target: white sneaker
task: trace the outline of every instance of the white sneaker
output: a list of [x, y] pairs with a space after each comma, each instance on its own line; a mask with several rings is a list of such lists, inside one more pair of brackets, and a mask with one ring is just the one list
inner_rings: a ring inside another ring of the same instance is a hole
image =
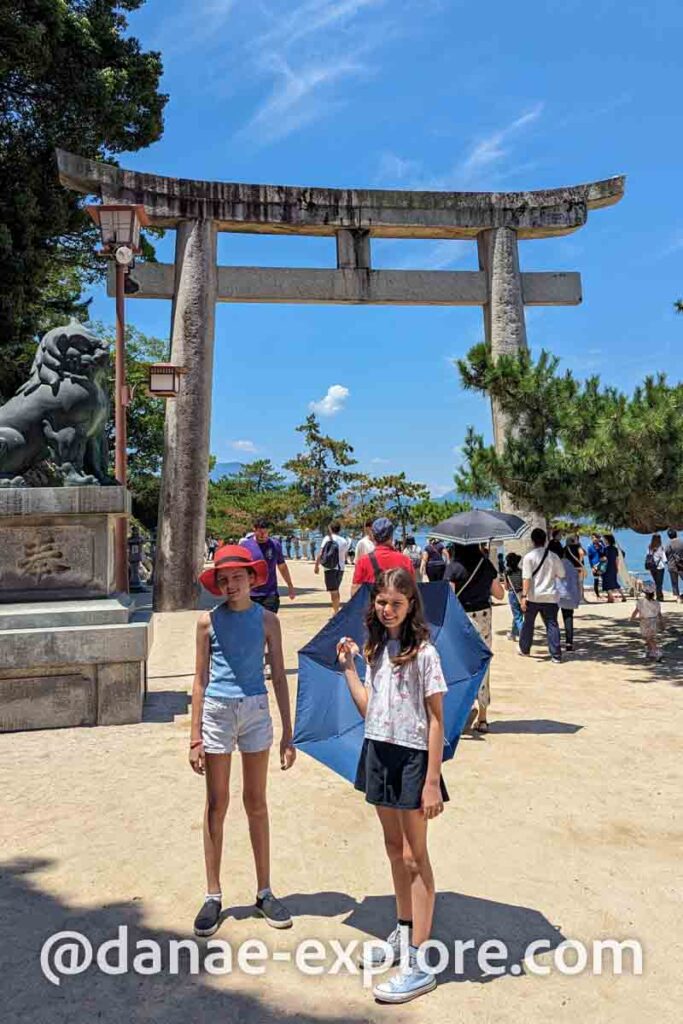
[[409, 967], [397, 973], [387, 980], [379, 983], [373, 988], [373, 995], [379, 1001], [385, 1003], [404, 1003], [416, 998], [433, 990], [437, 984], [435, 975], [430, 972], [421, 970], [417, 965], [415, 957], [411, 954]]

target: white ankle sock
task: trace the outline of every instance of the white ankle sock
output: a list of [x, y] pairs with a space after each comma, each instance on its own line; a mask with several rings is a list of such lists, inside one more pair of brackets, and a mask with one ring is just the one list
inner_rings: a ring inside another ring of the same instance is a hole
[[205, 902], [209, 900], [214, 900], [222, 903], [222, 892], [217, 893], [207, 893], [205, 896]]
[[261, 890], [257, 891], [257, 899], [263, 899], [268, 896], [272, 896], [272, 891], [270, 887], [268, 887]]

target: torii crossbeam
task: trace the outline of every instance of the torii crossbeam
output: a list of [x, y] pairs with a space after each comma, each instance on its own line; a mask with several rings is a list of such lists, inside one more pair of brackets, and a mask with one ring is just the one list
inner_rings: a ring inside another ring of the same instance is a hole
[[[624, 176], [561, 189], [505, 193], [430, 192], [332, 189], [225, 183], [171, 178], [126, 170], [57, 150], [61, 183], [85, 194], [99, 194], [105, 203], [142, 203], [152, 225], [176, 230], [175, 264], [139, 264], [132, 273], [130, 298], [161, 298], [172, 300], [171, 360], [187, 368], [179, 397], [167, 405], [154, 603], [157, 611], [195, 607], [195, 583], [203, 557], [208, 469], [215, 302], [345, 303], [350, 304], [482, 306], [486, 333], [494, 358], [527, 347], [524, 305], [574, 305], [582, 302], [579, 273], [520, 273], [517, 241], [569, 234], [585, 224], [589, 211], [618, 203], [624, 192]], [[335, 236], [337, 269], [217, 267], [217, 231]], [[469, 239], [478, 243], [479, 271], [372, 270], [371, 238]], [[508, 424], [494, 402], [493, 416], [496, 445], [503, 445]]]

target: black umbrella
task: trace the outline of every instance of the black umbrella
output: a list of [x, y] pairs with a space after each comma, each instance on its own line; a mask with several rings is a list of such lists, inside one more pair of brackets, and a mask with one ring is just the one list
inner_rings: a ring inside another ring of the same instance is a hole
[[473, 509], [455, 515], [439, 523], [429, 531], [429, 536], [466, 545], [496, 541], [506, 541], [518, 539], [529, 530], [529, 526], [520, 516], [488, 509]]

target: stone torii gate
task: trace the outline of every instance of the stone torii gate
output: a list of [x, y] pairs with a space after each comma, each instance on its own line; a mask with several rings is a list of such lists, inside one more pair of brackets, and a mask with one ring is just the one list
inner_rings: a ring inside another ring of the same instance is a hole
[[[524, 305], [576, 305], [582, 301], [579, 273], [520, 272], [517, 241], [565, 235], [585, 225], [589, 211], [617, 203], [624, 194], [623, 176], [561, 189], [505, 193], [430, 192], [332, 189], [227, 183], [179, 179], [126, 170], [58, 150], [60, 181], [84, 194], [99, 194], [105, 203], [143, 204], [152, 226], [176, 229], [175, 264], [141, 264], [133, 271], [134, 298], [160, 298], [172, 300], [171, 361], [186, 368], [178, 398], [167, 404], [154, 605], [157, 610], [191, 609], [196, 604], [196, 580], [203, 556], [208, 475], [215, 302], [236, 302], [482, 306], [484, 313], [485, 335], [495, 357], [527, 347]], [[216, 256], [218, 231], [335, 236], [337, 269], [218, 267]], [[468, 239], [478, 243], [479, 271], [375, 270], [371, 269], [371, 238]], [[495, 444], [502, 447], [509, 426], [494, 402], [493, 417]]]

